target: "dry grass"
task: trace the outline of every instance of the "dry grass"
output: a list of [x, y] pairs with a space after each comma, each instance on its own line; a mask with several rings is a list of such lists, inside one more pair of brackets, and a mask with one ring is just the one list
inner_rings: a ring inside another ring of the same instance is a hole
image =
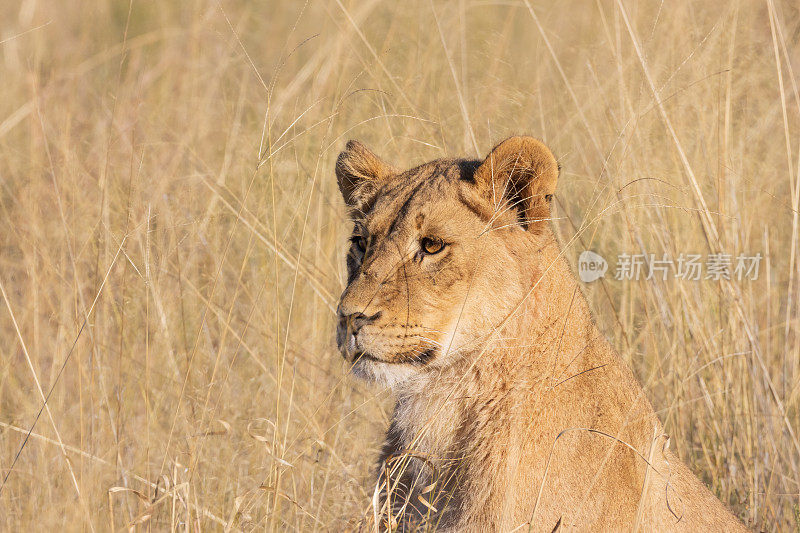
[[749, 524], [768, 530], [797, 528], [800, 485], [800, 377], [798, 207], [800, 180], [799, 14], [795, 3], [737, 1], [704, 3], [483, 1], [397, 3], [377, 0], [262, 3], [240, 0], [168, 2], [109, 0], [11, 0], [0, 5], [0, 414], [0, 530], [44, 530], [68, 523], [69, 529], [105, 531], [141, 522], [140, 529], [336, 530], [368, 506], [372, 465], [391, 404], [389, 395], [348, 379], [334, 346], [332, 312], [342, 284], [344, 241], [349, 228], [332, 174], [333, 160], [347, 138], [357, 137], [402, 166], [449, 154], [477, 155], [511, 133], [533, 133], [551, 145], [563, 165], [555, 226], [564, 241], [581, 234], [567, 254], [572, 260], [586, 247], [613, 259], [619, 252], [761, 252], [766, 258], [757, 282], [675, 281], [604, 282], [587, 287], [602, 326], [645, 385], [681, 457]]

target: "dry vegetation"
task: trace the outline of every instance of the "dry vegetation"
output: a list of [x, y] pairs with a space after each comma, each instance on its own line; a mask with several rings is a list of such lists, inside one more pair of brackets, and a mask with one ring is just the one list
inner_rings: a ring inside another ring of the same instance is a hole
[[67, 524], [71, 530], [152, 529], [335, 530], [366, 509], [371, 495], [370, 473], [391, 404], [388, 394], [348, 379], [334, 345], [333, 312], [343, 281], [344, 244], [349, 227], [333, 176], [333, 160], [347, 138], [360, 138], [397, 165], [409, 165], [449, 154], [480, 155], [510, 133], [532, 133], [550, 144], [563, 165], [555, 223], [572, 263], [586, 247], [614, 259], [619, 252], [763, 254], [758, 281], [604, 281], [586, 287], [602, 326], [642, 381], [680, 455], [745, 522], [765, 530], [796, 530], [800, 487], [800, 378], [798, 206], [800, 191], [799, 13], [794, 2], [568, 2], [463, 0], [458, 2], [323, 1], [297, 2], [102, 0], [9, 0], [0, 5], [0, 475], [0, 530], [45, 530]]

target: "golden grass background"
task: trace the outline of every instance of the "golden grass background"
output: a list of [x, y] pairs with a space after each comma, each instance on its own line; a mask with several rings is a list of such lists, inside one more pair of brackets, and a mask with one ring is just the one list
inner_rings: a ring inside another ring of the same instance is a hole
[[[765, 530], [798, 530], [800, 489], [800, 337], [798, 333], [800, 138], [800, 12], [792, 2], [524, 1], [389, 2], [384, 0], [299, 2], [94, 0], [11, 0], [0, 4], [0, 475], [0, 530], [114, 530], [338, 530], [369, 506], [372, 463], [391, 408], [390, 395], [349, 379], [334, 345], [333, 312], [343, 281], [343, 256], [349, 226], [333, 175], [333, 160], [348, 138], [359, 138], [395, 164], [407, 166], [445, 155], [477, 156], [511, 133], [535, 134], [551, 146], [562, 164], [555, 225], [572, 263], [588, 247], [613, 260], [618, 253], [760, 253], [764, 256], [758, 281], [613, 281], [586, 286], [602, 327], [641, 379], [679, 454], [745, 522]], [[15, 464], [15, 458], [51, 389], [52, 393]]]

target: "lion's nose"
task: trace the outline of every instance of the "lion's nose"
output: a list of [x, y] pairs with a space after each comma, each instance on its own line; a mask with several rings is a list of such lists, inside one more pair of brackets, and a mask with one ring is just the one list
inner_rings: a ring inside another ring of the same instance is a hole
[[375, 321], [380, 317], [381, 313], [380, 311], [370, 316], [368, 316], [363, 313], [359, 312], [348, 314], [339, 313], [339, 327], [356, 334], [362, 327]]
[[375, 321], [381, 316], [381, 311], [369, 316], [361, 312], [347, 313], [340, 309], [339, 312], [339, 320], [337, 330], [337, 341], [340, 348], [348, 359], [356, 354], [358, 350], [356, 341], [356, 337], [362, 327]]

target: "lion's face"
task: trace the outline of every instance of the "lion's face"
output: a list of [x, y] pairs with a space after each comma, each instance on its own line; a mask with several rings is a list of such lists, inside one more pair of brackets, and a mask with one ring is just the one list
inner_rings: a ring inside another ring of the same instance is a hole
[[360, 144], [352, 141], [336, 162], [339, 184], [355, 223], [347, 258], [348, 284], [340, 299], [337, 343], [356, 375], [392, 385], [429, 366], [444, 365], [464, 349], [479, 348], [482, 339], [510, 313], [530, 286], [530, 269], [520, 268], [520, 262], [535, 259], [521, 257], [545, 226], [549, 211], [548, 203], [557, 175], [557, 164], [547, 148], [531, 138], [512, 138], [498, 146], [485, 161], [439, 160], [402, 173], [385, 164]]

